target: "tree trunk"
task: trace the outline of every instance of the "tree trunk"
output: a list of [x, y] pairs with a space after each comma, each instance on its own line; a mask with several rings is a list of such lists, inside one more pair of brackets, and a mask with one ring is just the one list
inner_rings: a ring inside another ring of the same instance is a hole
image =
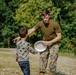
[[10, 48], [10, 39], [8, 37], [8, 48]]

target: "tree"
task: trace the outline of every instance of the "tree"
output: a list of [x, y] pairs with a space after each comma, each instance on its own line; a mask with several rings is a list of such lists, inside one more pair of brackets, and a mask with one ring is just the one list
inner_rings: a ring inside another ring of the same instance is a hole
[[[0, 38], [0, 47], [8, 47], [10, 46], [10, 42], [12, 45], [13, 43], [11, 43], [11, 39], [17, 36], [18, 31], [21, 26], [25, 27], [29, 28], [28, 29], [33, 27], [37, 22], [41, 20], [41, 11], [45, 9], [48, 9], [50, 12], [52, 20], [53, 19], [59, 22], [60, 25], [62, 30], [62, 39], [60, 45], [60, 51], [69, 52], [74, 52], [75, 55], [76, 45], [76, 35], [75, 37], [76, 33], [76, 0], [0, 0], [0, 35], [1, 33]], [[28, 41], [29, 39], [31, 43], [33, 43], [39, 39], [41, 39], [41, 34], [40, 30], [35, 32], [29, 36]], [[31, 39], [30, 37], [31, 35]]]
[[65, 52], [66, 50], [70, 52], [73, 52], [76, 48], [76, 43], [75, 42], [76, 38], [75, 34], [76, 36], [76, 0], [53, 0], [51, 1], [55, 4], [53, 5], [61, 9], [59, 16], [60, 26], [61, 24], [62, 30], [62, 38], [63, 36], [61, 43], [61, 47], [60, 45], [62, 51], [64, 49]]
[[15, 19], [14, 21], [13, 17], [15, 14], [15, 8], [17, 8], [17, 3], [16, 5], [13, 1], [12, 3], [12, 0], [6, 0], [8, 1], [4, 0], [0, 0], [0, 26], [1, 24], [0, 29], [0, 34], [1, 32], [0, 39], [1, 37], [0, 42], [1, 42], [0, 45], [2, 47], [10, 47], [10, 45], [11, 39], [17, 35], [17, 33], [15, 33], [16, 29], [17, 31], [19, 27], [15, 24]]
[[[54, 20], [57, 20], [58, 14], [60, 13], [60, 9], [53, 6], [53, 4], [51, 0], [46, 0], [44, 1], [44, 0], [29, 0], [27, 1], [27, 0], [23, 1], [20, 3], [19, 8], [16, 10], [16, 16], [14, 18], [16, 20], [16, 23], [20, 23], [23, 26], [29, 29], [29, 28], [32, 28], [38, 21], [41, 20], [41, 12], [42, 12], [42, 10], [47, 9], [50, 11], [51, 14], [51, 18], [53, 18]], [[31, 37], [32, 39], [29, 40], [32, 40], [34, 38], [35, 41], [36, 41], [35, 37], [37, 38], [38, 37], [40, 38], [41, 36], [40, 32], [39, 33], [38, 32], [34, 32], [31, 36], [33, 36]], [[37, 37], [36, 36], [37, 36]]]

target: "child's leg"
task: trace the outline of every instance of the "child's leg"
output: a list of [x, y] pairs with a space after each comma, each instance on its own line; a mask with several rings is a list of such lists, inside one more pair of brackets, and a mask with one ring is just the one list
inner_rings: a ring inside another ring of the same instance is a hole
[[25, 75], [30, 75], [30, 66], [29, 61], [21, 61], [20, 60], [19, 65], [21, 69], [24, 74]]

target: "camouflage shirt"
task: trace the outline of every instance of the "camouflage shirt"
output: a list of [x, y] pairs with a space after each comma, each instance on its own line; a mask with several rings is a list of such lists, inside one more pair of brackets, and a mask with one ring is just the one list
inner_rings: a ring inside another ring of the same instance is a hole
[[20, 40], [15, 44], [17, 45], [17, 49], [16, 54], [19, 62], [20, 61], [28, 61], [29, 59], [29, 55], [28, 57], [30, 51], [32, 53], [35, 54], [38, 52], [34, 50], [30, 45], [31, 44], [26, 41], [22, 41]]

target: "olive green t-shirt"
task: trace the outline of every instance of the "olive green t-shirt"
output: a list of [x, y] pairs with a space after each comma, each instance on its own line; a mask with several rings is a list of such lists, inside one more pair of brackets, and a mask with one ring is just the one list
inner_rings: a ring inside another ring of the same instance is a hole
[[61, 32], [61, 29], [59, 25], [56, 21], [51, 20], [49, 24], [47, 25], [42, 21], [38, 22], [34, 27], [35, 30], [40, 29], [41, 29], [43, 36], [43, 40], [47, 40], [48, 41], [54, 39], [57, 35], [55, 34]]

